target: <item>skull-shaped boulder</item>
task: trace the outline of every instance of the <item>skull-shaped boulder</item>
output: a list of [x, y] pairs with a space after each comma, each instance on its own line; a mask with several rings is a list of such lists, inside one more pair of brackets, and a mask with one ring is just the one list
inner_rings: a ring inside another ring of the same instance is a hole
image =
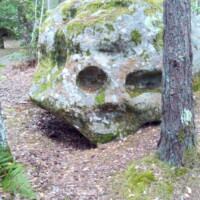
[[40, 49], [38, 69], [33, 81], [30, 91], [30, 96], [33, 101], [40, 106], [51, 112], [63, 120], [71, 124], [90, 140], [96, 143], [101, 143], [125, 136], [135, 131], [141, 126], [148, 122], [159, 121], [161, 116], [161, 93], [162, 61], [162, 35], [163, 31], [162, 24], [162, 1], [117, 0], [70, 0], [59, 5], [55, 10], [51, 11], [44, 23], [40, 31], [39, 44]]

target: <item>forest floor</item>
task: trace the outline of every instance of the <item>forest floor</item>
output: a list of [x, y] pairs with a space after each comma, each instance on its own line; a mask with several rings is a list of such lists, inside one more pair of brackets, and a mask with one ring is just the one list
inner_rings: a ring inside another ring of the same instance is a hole
[[[92, 144], [78, 132], [46, 111], [33, 104], [29, 99], [28, 95], [29, 89], [33, 75], [36, 69], [34, 65], [29, 65], [25, 67], [18, 67], [11, 62], [5, 63], [5, 59], [2, 59], [6, 54], [15, 52], [12, 48], [10, 51], [4, 50], [0, 50], [0, 63], [7, 66], [0, 69], [0, 102], [2, 103], [5, 125], [7, 131], [9, 144], [12, 152], [17, 162], [24, 163], [30, 181], [33, 187], [40, 199], [49, 200], [62, 200], [66, 199], [79, 200], [116, 200], [121, 198], [115, 198], [117, 191], [113, 191], [113, 185], [116, 174], [120, 173], [127, 168], [131, 161], [140, 159], [156, 151], [157, 142], [159, 138], [160, 128], [158, 124], [143, 126], [134, 134], [120, 140], [96, 146]], [[196, 107], [196, 120], [197, 128], [200, 129], [200, 97], [194, 97], [198, 103]], [[9, 199], [8, 194], [3, 194], [0, 190], [0, 196], [4, 199]]]

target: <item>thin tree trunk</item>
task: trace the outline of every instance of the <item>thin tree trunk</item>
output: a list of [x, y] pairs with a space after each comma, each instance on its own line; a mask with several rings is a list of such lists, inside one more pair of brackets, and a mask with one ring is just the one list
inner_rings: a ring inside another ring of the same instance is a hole
[[161, 159], [173, 165], [180, 165], [184, 162], [183, 155], [185, 149], [190, 149], [195, 146], [195, 136], [194, 113], [193, 103], [192, 86], [192, 62], [191, 33], [191, 4], [190, 0], [182, 0], [178, 1], [172, 0], [164, 0], [164, 45], [163, 62], [164, 66], [163, 81], [163, 91], [162, 98], [163, 108], [162, 112], [161, 137], [158, 143], [158, 153]]
[[38, 0], [35, 0], [35, 13], [34, 11], [35, 18], [34, 16], [35, 20], [34, 18], [35, 23], [34, 21], [34, 26], [31, 38], [31, 40], [30, 44], [32, 44], [34, 40], [35, 36], [35, 32], [37, 25], [37, 10], [38, 4]]
[[47, 10], [50, 10], [50, 0], [47, 0]]
[[44, 0], [42, 0], [42, 6], [40, 16], [39, 28], [40, 28], [42, 23], [44, 10]]
[[4, 49], [5, 47], [4, 46], [3, 33], [1, 29], [0, 30], [0, 49]]
[[5, 149], [8, 147], [7, 141], [6, 134], [3, 123], [3, 118], [1, 112], [1, 103], [0, 105], [0, 150], [2, 150], [2, 148]]
[[33, 26], [32, 21], [28, 20], [25, 15], [26, 6], [25, 8], [22, 1], [21, 3], [19, 0], [18, 7], [18, 19], [20, 24], [24, 24], [23, 25], [25, 28], [24, 32], [22, 34], [22, 38], [28, 43], [30, 43], [31, 39], [31, 31], [33, 28]]

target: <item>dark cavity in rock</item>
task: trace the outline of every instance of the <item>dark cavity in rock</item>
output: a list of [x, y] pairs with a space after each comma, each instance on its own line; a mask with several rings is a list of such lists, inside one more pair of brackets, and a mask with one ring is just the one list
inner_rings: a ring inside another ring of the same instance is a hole
[[150, 71], [136, 71], [138, 72], [133, 72], [128, 74], [126, 80], [125, 84], [127, 88], [132, 89], [157, 89], [161, 88], [162, 76], [162, 72], [160, 71], [148, 72]]
[[107, 81], [107, 76], [105, 72], [101, 69], [97, 67], [93, 66], [88, 66], [90, 67], [87, 67], [80, 72], [79, 73], [77, 77], [76, 84], [83, 90], [87, 92], [95, 92], [103, 88], [105, 85]]

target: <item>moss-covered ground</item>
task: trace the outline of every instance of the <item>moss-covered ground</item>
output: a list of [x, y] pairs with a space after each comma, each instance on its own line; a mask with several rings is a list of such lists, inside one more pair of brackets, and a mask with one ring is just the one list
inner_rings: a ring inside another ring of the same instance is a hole
[[[183, 197], [194, 197], [190, 199], [198, 199], [198, 189], [199, 179], [198, 175], [200, 171], [200, 152], [190, 151], [185, 156], [186, 161], [184, 166], [177, 168], [164, 163], [159, 160], [156, 154], [152, 154], [147, 157], [143, 158], [138, 161], [133, 161], [130, 165], [122, 174], [118, 175], [119, 182], [115, 185], [115, 189], [119, 190], [119, 196], [121, 199], [134, 200], [139, 200], [160, 199], [167, 200], [174, 199], [178, 199], [182, 196]], [[198, 185], [194, 185], [195, 182]]]

